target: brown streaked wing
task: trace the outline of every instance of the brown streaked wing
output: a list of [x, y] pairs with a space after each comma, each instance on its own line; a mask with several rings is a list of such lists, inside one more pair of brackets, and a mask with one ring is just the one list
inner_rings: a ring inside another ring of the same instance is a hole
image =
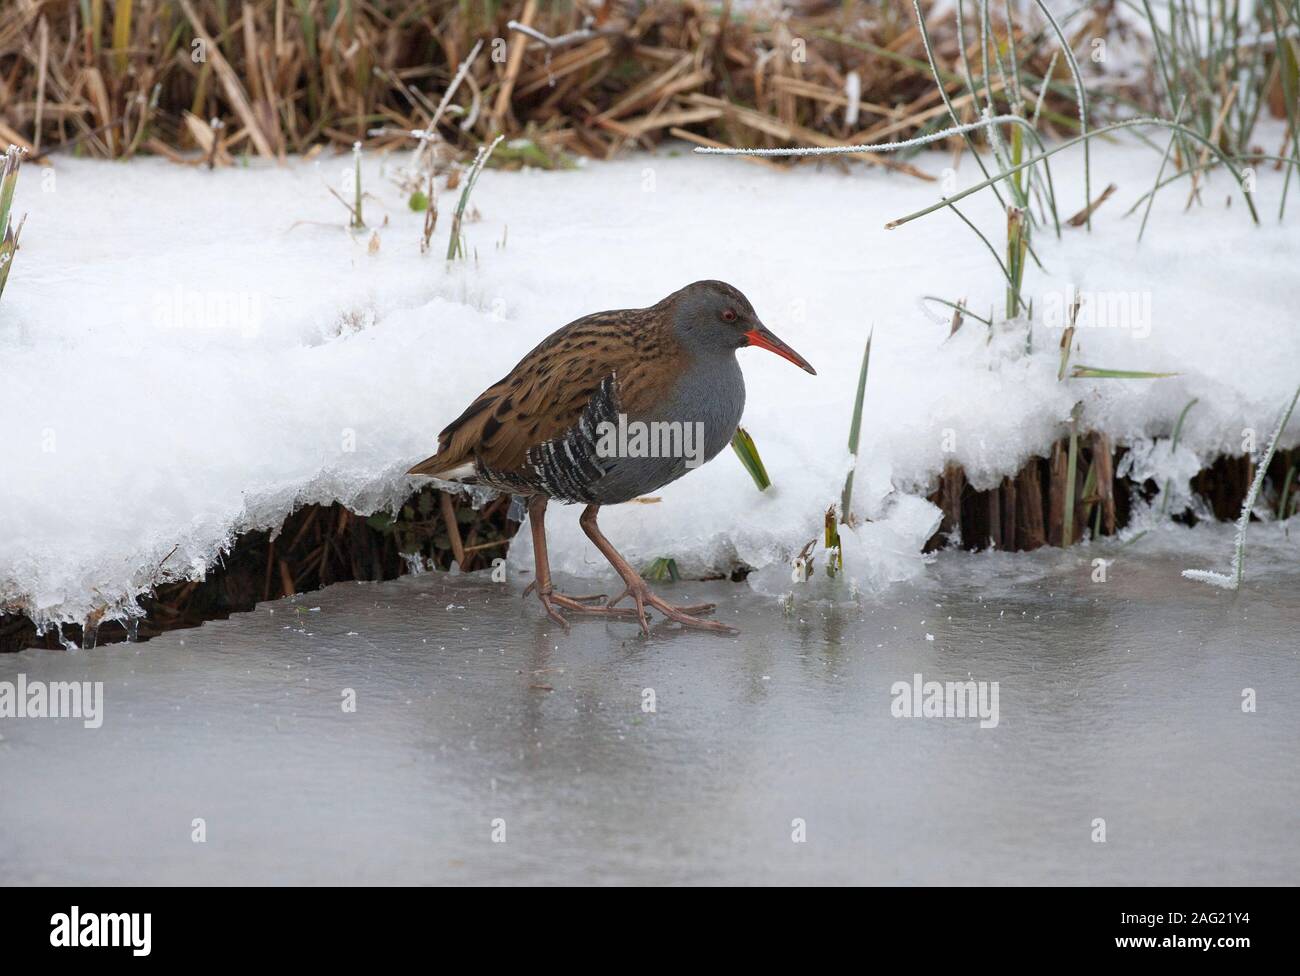
[[567, 431], [577, 423], [585, 407], [605, 377], [613, 373], [617, 376], [620, 409], [631, 416], [643, 412], [665, 394], [677, 371], [673, 367], [679, 349], [668, 330], [646, 309], [594, 313], [563, 327], [530, 352], [507, 376], [487, 390], [439, 436], [439, 454], [449, 465], [478, 458], [491, 468], [508, 471], [523, 467], [529, 449]]

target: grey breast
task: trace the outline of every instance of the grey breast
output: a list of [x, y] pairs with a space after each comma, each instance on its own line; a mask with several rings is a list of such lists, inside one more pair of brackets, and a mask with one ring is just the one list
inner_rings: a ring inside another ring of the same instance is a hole
[[592, 501], [602, 504], [616, 504], [653, 492], [713, 458], [730, 442], [744, 410], [745, 393], [743, 375], [733, 350], [703, 362], [698, 361], [682, 373], [667, 397], [649, 413], [622, 419], [626, 437], [620, 433], [613, 456], [602, 456], [603, 475], [588, 486]]

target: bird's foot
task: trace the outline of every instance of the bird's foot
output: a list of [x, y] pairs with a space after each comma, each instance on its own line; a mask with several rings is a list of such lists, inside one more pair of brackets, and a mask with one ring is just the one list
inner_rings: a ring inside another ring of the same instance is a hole
[[739, 634], [737, 629], [718, 622], [701, 619], [698, 615], [715, 610], [715, 604], [708, 603], [681, 607], [671, 604], [655, 595], [644, 580], [638, 579], [629, 584], [620, 595], [606, 603], [606, 609], [612, 608], [618, 603], [630, 596], [636, 604], [635, 614], [645, 635], [649, 635], [649, 623], [645, 609], [647, 605], [657, 610], [670, 620], [680, 623], [683, 627], [692, 628], [727, 634]]
[[630, 618], [635, 616], [635, 612], [629, 608], [612, 608], [608, 605], [593, 605], [605, 599], [605, 594], [597, 594], [581, 596], [572, 596], [555, 591], [549, 586], [538, 588], [534, 580], [524, 591], [524, 596], [536, 589], [540, 600], [549, 617], [567, 630], [568, 622], [559, 609], [591, 617], [605, 617]]

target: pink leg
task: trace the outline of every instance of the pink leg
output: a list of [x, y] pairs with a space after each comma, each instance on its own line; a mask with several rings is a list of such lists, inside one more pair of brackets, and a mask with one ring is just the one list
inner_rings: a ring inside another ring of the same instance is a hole
[[610, 607], [629, 596], [634, 600], [637, 617], [645, 634], [650, 632], [645, 608], [647, 604], [663, 613], [665, 617], [688, 627], [730, 634], [740, 633], [737, 629], [718, 622], [701, 619], [695, 615], [714, 610], [714, 604], [706, 604], [684, 607], [677, 607], [655, 596], [639, 573], [621, 556], [599, 529], [597, 522], [598, 505], [587, 506], [580, 518], [580, 524], [586, 534], [619, 574], [625, 583], [625, 591], [606, 605]]
[[592, 602], [604, 599], [604, 594], [584, 596], [570, 596], [554, 591], [551, 580], [544, 524], [544, 515], [547, 505], [547, 497], [539, 495], [533, 497], [528, 504], [528, 516], [535, 553], [535, 579], [524, 591], [525, 596], [535, 588], [542, 604], [549, 616], [567, 629], [568, 623], [556, 607], [561, 607], [567, 610], [594, 616], [615, 617], [632, 617], [634, 612], [629, 609], [612, 609], [607, 606], [589, 606]]

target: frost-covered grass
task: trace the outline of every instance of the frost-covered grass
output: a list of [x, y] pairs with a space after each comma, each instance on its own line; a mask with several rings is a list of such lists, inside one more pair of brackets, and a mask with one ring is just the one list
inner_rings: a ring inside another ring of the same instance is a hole
[[1246, 534], [1268, 469], [1276, 452], [1279, 440], [1291, 417], [1297, 402], [1300, 398], [1300, 386], [1296, 391], [1271, 434], [1265, 450], [1256, 465], [1256, 472], [1243, 503], [1240, 516], [1237, 521], [1231, 569], [1228, 574], [1212, 571], [1189, 569], [1183, 571], [1182, 576], [1223, 588], [1234, 590], [1239, 589], [1244, 578]]
[[[31, 213], [0, 315], [0, 411], [9, 433], [0, 501], [0, 602], [43, 621], [79, 621], [96, 606], [119, 614], [160, 577], [203, 574], [238, 532], [276, 526], [297, 503], [340, 501], [363, 513], [394, 504], [411, 488], [403, 472], [432, 449], [437, 431], [553, 328], [592, 310], [650, 304], [691, 280], [716, 276], [742, 288], [766, 322], [818, 367], [814, 378], [759, 350], [740, 353], [749, 389], [745, 420], [774, 484], [762, 493], [730, 452], [660, 492], [661, 503], [610, 508], [601, 524], [636, 566], [671, 557], [685, 576], [742, 562], [788, 575], [788, 559], [822, 531], [826, 508], [839, 500], [849, 466], [847, 440], [867, 334], [875, 329], [852, 506], [861, 524], [840, 527], [845, 587], [874, 588], [925, 571], [921, 548], [940, 516], [924, 497], [947, 462], [961, 465], [975, 488], [988, 488], [1058, 440], [1082, 400], [1081, 429], [1101, 429], [1186, 490], [1188, 472], [1221, 453], [1240, 454], [1243, 427], [1265, 428], [1295, 388], [1300, 341], [1292, 307], [1300, 237], [1288, 224], [1251, 225], [1225, 173], [1211, 176], [1201, 208], [1161, 194], [1140, 247], [1125, 207], [1150, 186], [1160, 156], [1146, 147], [1096, 143], [1092, 163], [1097, 182], [1118, 182], [1117, 198], [1094, 213], [1092, 233], [1065, 229], [1059, 244], [1040, 235], [1044, 272], [1028, 267], [1024, 287], [1039, 313], [1033, 330], [972, 320], [949, 339], [950, 311], [921, 303], [927, 293], [964, 298], [981, 315], [1004, 298], [968, 231], [948, 212], [886, 232], [885, 221], [934, 202], [938, 186], [862, 167], [781, 174], [733, 161], [660, 153], [564, 172], [484, 172], [472, 199], [483, 220], [463, 225], [470, 261], [442, 261], [449, 228], [440, 224], [431, 253], [419, 253], [424, 221], [390, 179], [398, 160], [364, 159], [367, 234], [353, 236], [326, 184], [350, 193], [355, 184], [351, 157], [210, 171], [146, 160], [117, 166], [59, 158], [53, 181], [21, 181], [16, 206]], [[1179, 374], [1163, 380], [1058, 380], [1060, 335], [1047, 310], [1067, 307], [1070, 285], [1084, 293], [1078, 361]], [[589, 576], [608, 571], [567, 511], [548, 519], [555, 570]], [[1000, 229], [1006, 213], [981, 193], [965, 212], [981, 228]], [[1053, 158], [1058, 187], [1081, 185], [1081, 158], [1070, 152]], [[1257, 199], [1276, 202], [1283, 177], [1261, 168]], [[1160, 451], [1191, 398], [1177, 452]], [[530, 567], [527, 534], [511, 547], [511, 566]], [[947, 154], [918, 160], [935, 174], [952, 162]], [[968, 157], [958, 171], [961, 185], [981, 178]], [[1294, 419], [1280, 445], [1297, 443]]]
[[467, 257], [465, 241], [462, 229], [470, 197], [482, 171], [492, 153], [503, 139], [499, 136], [491, 144], [480, 147], [464, 178], [464, 184], [453, 217], [446, 257], [448, 261]]
[[12, 208], [22, 157], [24, 152], [21, 148], [11, 145], [0, 159], [0, 297], [2, 297], [17, 249], [22, 226], [22, 219], [18, 221], [16, 227], [13, 219]]

